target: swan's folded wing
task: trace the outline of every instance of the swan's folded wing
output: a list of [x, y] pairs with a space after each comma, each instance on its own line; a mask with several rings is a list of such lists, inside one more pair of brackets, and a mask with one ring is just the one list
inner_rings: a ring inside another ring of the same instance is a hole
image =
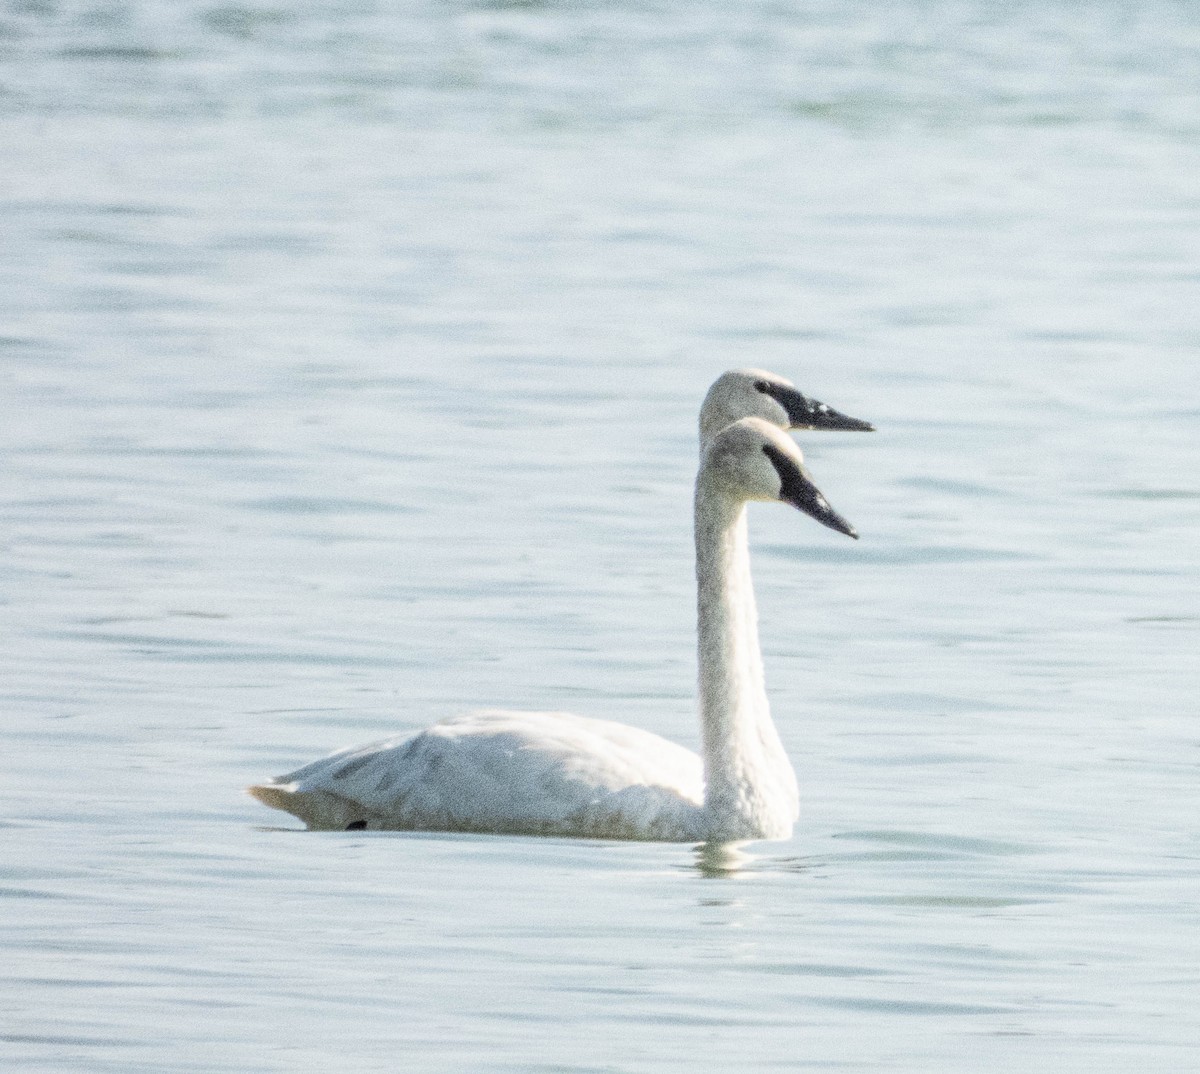
[[638, 728], [565, 714], [491, 711], [450, 719], [414, 736], [396, 738], [340, 752], [280, 778], [276, 783], [251, 791], [265, 803], [294, 813], [315, 828], [365, 825], [372, 828], [580, 835], [616, 838], [689, 839], [702, 801], [702, 772], [699, 757], [677, 745]]

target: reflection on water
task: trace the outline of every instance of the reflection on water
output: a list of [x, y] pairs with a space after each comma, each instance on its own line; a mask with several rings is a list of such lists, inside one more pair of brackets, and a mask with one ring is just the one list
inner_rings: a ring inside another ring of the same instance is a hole
[[708, 879], [730, 877], [734, 876], [757, 860], [747, 849], [748, 843], [726, 843], [710, 842], [697, 845], [695, 849], [695, 867], [702, 876]]
[[[4, 447], [0, 899], [0, 1064], [7, 1070], [224, 1074], [327, 1069], [452, 1071], [963, 1070], [1185, 1070], [1194, 1064], [1197, 553], [1196, 319], [1197, 11], [1183, 4], [806, 4], [451, 4], [246, 6], [150, 0], [140, 4], [9, 4], [0, 14], [0, 388]], [[696, 410], [709, 381], [734, 364], [773, 368], [880, 429], [870, 439], [804, 434], [812, 470], [864, 535], [851, 549], [777, 512], [753, 514], [753, 547], [771, 704], [802, 784], [802, 822], [790, 843], [703, 847], [437, 835], [303, 834], [273, 824], [240, 788], [338, 746], [412, 729], [475, 705], [562, 709], [629, 722], [695, 745], [690, 498]]]
[[809, 857], [779, 852], [777, 844], [763, 843], [703, 843], [693, 847], [694, 869], [704, 879], [736, 878], [748, 873], [760, 874], [818, 874], [827, 861], [825, 857]]

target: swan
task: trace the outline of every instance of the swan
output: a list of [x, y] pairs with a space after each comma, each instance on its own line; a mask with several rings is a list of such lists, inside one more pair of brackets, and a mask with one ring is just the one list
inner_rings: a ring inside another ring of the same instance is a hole
[[[702, 457], [695, 488], [695, 533], [698, 606], [699, 699], [703, 757], [653, 733], [619, 723], [556, 712], [481, 711], [445, 720], [423, 731], [340, 751], [248, 791], [266, 805], [292, 813], [313, 829], [453, 831], [692, 842], [788, 838], [799, 811], [795, 774], [771, 719], [765, 689], [749, 560], [746, 509], [750, 501], [780, 501], [794, 506], [830, 528], [856, 538], [855, 529], [831, 507], [809, 477], [798, 446], [779, 426], [864, 429], [872, 427], [807, 399], [787, 381], [761, 370], [734, 370], [717, 379], [701, 413]], [[740, 417], [717, 429], [740, 395], [742, 407], [771, 415]]]
[[752, 416], [759, 417], [783, 429], [829, 430], [834, 431], [875, 431], [872, 424], [846, 415], [800, 392], [792, 382], [774, 373], [762, 369], [744, 368], [727, 371], [715, 380], [702, 403], [699, 420], [700, 453], [702, 457], [708, 443], [716, 433], [739, 419]]

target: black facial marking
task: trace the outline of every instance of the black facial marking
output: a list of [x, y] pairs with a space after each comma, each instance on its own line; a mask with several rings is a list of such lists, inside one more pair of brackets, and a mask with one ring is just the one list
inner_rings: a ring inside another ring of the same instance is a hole
[[763, 444], [763, 451], [771, 461], [780, 479], [781, 484], [780, 499], [790, 504], [829, 528], [857, 539], [858, 535], [852, 525], [835, 511], [801, 467], [791, 458], [773, 444]]
[[358, 820], [350, 823], [346, 826], [346, 831], [358, 831], [367, 829], [367, 822], [364, 820]]
[[792, 427], [817, 430], [852, 431], [874, 431], [874, 426], [867, 422], [847, 416], [803, 394], [793, 387], [764, 380], [755, 381], [756, 390], [773, 398], [783, 407], [787, 414]]

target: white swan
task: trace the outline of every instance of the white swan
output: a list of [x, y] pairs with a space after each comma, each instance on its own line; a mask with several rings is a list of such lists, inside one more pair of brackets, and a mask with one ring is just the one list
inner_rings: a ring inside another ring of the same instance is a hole
[[706, 443], [696, 484], [695, 529], [698, 590], [699, 704], [703, 735], [703, 758], [657, 735], [622, 724], [561, 713], [485, 711], [444, 721], [422, 732], [344, 750], [248, 791], [266, 805], [293, 813], [312, 828], [462, 831], [678, 841], [726, 841], [788, 837], [798, 812], [795, 776], [770, 717], [764, 684], [748, 552], [746, 506], [750, 500], [776, 500], [792, 504], [833, 529], [857, 537], [810, 481], [797, 445], [768, 420], [749, 416], [714, 432], [712, 410], [747, 390], [741, 404], [767, 411], [782, 426], [819, 408], [807, 427], [871, 428], [806, 399], [784, 380], [762, 371], [740, 370], [726, 374], [712, 387], [700, 419]]
[[765, 370], [749, 368], [730, 370], [720, 376], [711, 386], [702, 405], [699, 420], [700, 449], [702, 457], [708, 443], [716, 433], [736, 421], [746, 417], [759, 417], [783, 429], [801, 429], [847, 431], [874, 431], [874, 425], [843, 414], [801, 393], [791, 381]]

